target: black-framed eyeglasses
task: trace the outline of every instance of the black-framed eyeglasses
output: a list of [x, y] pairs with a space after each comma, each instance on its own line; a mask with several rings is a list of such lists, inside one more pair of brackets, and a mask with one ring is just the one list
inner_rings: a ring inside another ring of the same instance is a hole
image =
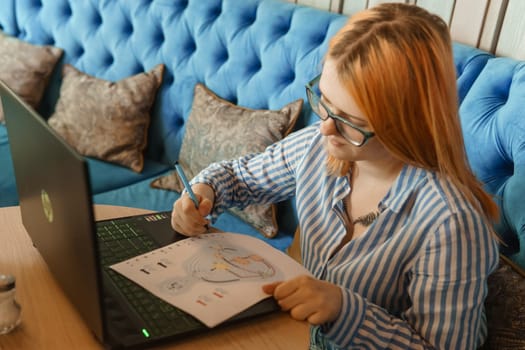
[[321, 120], [325, 121], [329, 118], [333, 119], [337, 130], [345, 140], [358, 147], [362, 146], [371, 138], [376, 134], [362, 129], [346, 119], [333, 113], [321, 99], [320, 94], [315, 90], [319, 91], [318, 86], [321, 76], [320, 74], [306, 85], [306, 90], [308, 101], [312, 109]]

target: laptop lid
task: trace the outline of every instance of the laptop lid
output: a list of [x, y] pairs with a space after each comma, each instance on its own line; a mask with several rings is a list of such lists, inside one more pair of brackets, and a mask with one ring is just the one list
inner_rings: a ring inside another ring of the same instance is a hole
[[[5, 116], [20, 203], [22, 221], [35, 246], [43, 257], [53, 275], [88, 326], [102, 343], [109, 345], [114, 342], [106, 316], [110, 314], [105, 308], [102, 269], [100, 263], [92, 201], [87, 165], [84, 159], [57, 134], [48, 125], [42, 117], [12, 92], [4, 83], [0, 80], [0, 96]], [[224, 323], [225, 325], [269, 313], [280, 309], [273, 298], [267, 298]], [[153, 231], [147, 230], [149, 235], [160, 245], [165, 245], [176, 239], [170, 225], [169, 232], [165, 228], [151, 227]], [[157, 341], [130, 337], [130, 344], [143, 345]], [[187, 334], [195, 334], [195, 329], [188, 329]], [[173, 337], [169, 336], [159, 340], [167, 340]], [[200, 331], [208, 329], [203, 325]], [[156, 223], [151, 221], [148, 226]]]
[[11, 91], [4, 83], [0, 80], [0, 95], [7, 129], [19, 198], [22, 221], [35, 246], [43, 257], [53, 275], [69, 299], [74, 305], [90, 328], [100, 340], [104, 339], [103, 309], [101, 302], [102, 295], [100, 269], [98, 265], [98, 251], [95, 235], [94, 217], [86, 162], [82, 157], [59, 137], [34, 110]]

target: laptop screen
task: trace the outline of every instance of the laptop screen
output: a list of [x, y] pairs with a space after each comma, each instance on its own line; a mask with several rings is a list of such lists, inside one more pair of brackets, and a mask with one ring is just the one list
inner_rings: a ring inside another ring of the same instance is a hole
[[101, 277], [98, 265], [94, 218], [86, 162], [58, 136], [36, 112], [13, 93], [4, 83], [0, 81], [0, 95], [6, 122], [19, 198], [22, 221], [35, 246], [43, 257], [54, 277], [83, 318], [99, 339], [103, 339], [103, 310], [101, 306]]

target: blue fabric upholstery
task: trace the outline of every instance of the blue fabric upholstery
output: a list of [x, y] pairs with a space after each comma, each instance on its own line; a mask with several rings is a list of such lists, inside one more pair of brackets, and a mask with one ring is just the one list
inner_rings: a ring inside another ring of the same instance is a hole
[[[298, 98], [305, 98], [304, 84], [320, 71], [320, 64], [330, 37], [346, 22], [346, 17], [276, 0], [141, 0], [119, 1], [97, 0], [82, 1], [62, 0], [8, 0], [12, 14], [0, 19], [0, 25], [10, 28], [9, 33], [31, 43], [55, 45], [64, 49], [64, 55], [61, 65], [68, 63], [88, 74], [114, 81], [147, 70], [161, 62], [166, 65], [164, 80], [154, 108], [146, 153], [146, 171], [142, 174], [132, 174], [124, 169], [90, 159], [89, 164], [92, 185], [96, 203], [108, 203], [164, 210], [171, 209], [173, 198], [147, 186], [158, 172], [166, 173], [178, 156], [193, 98], [193, 87], [198, 82], [203, 83], [223, 98], [245, 107], [277, 109]], [[61, 79], [59, 67], [48, 88], [39, 110], [45, 118], [50, 116], [57, 101]], [[225, 215], [216, 223], [219, 228], [258, 235], [253, 229], [233, 217]], [[279, 220], [288, 231], [280, 233], [285, 237], [272, 240], [272, 244], [283, 250], [291, 241], [295, 221], [294, 214]], [[309, 109], [305, 109], [297, 128], [314, 120]], [[293, 203], [281, 207], [293, 209]]]
[[0, 207], [7, 206], [17, 205], [18, 199], [16, 188], [16, 184], [12, 162], [10, 155], [10, 148], [7, 136], [6, 128], [0, 124]]
[[[123, 168], [92, 159], [88, 160], [95, 202], [140, 207], [155, 210], [169, 210], [178, 194], [149, 188], [150, 181], [159, 174], [167, 173], [178, 156], [193, 98], [193, 86], [200, 81], [223, 98], [245, 107], [278, 109], [297, 98], [305, 98], [304, 84], [317, 74], [330, 37], [345, 23], [347, 17], [278, 0], [129, 0], [123, 1], [101, 0], [3, 0], [0, 12], [0, 30], [32, 43], [54, 45], [64, 49], [64, 56], [47, 90], [39, 110], [45, 118], [51, 115], [58, 97], [61, 65], [69, 63], [87, 74], [114, 81], [149, 69], [159, 63], [164, 63], [166, 67], [163, 83], [155, 104], [149, 133], [145, 172], [135, 174]], [[525, 94], [523, 63], [515, 60], [496, 58], [484, 51], [456, 43], [454, 49], [461, 117], [469, 160], [474, 171], [490, 192], [495, 194], [503, 214], [497, 228], [507, 244], [501, 249], [525, 267], [525, 233], [524, 182], [525, 162], [523, 158], [525, 130], [522, 108]], [[0, 205], [17, 205], [11, 160], [4, 127], [0, 125]], [[277, 239], [270, 240], [271, 244], [281, 249], [288, 247], [297, 221], [293, 202], [280, 203], [278, 219], [281, 231]], [[233, 216], [224, 215], [216, 225], [220, 228], [260, 236], [251, 228]], [[306, 104], [296, 129], [310, 124], [318, 119]]]
[[[327, 44], [327, 39], [345, 22], [345, 17], [283, 2], [252, 0], [214, 0], [198, 1], [176, 0], [90, 1], [47, 0], [16, 0], [16, 13], [19, 30], [19, 37], [30, 42], [57, 45], [65, 50], [64, 61], [91, 75], [110, 80], [117, 80], [149, 69], [163, 61], [167, 68], [151, 127], [148, 155], [152, 159], [172, 162], [177, 159], [184, 131], [184, 124], [191, 107], [193, 88], [196, 82], [202, 82], [220, 96], [234, 103], [253, 108], [278, 108], [304, 94], [304, 83], [319, 70], [319, 63]], [[59, 82], [50, 88], [57, 90]]]
[[87, 158], [90, 178], [92, 193], [96, 194], [120, 188], [137, 183], [145, 179], [151, 180], [151, 178], [164, 173], [171, 168], [167, 165], [149, 159], [145, 159], [144, 168], [141, 173], [137, 173], [128, 168], [108, 163], [107, 162], [91, 158]]
[[15, 11], [15, 0], [2, 0], [2, 8], [0, 12], [0, 30], [8, 34], [12, 35], [16, 35], [16, 19], [14, 9]]
[[493, 57], [492, 55], [484, 51], [465, 45], [458, 43], [454, 43], [453, 47], [454, 63], [455, 61], [457, 79], [458, 99], [460, 104], [483, 68], [489, 59]]
[[506, 243], [501, 249], [508, 255], [516, 254], [511, 258], [525, 267], [525, 252], [516, 256], [521, 247], [525, 247], [525, 112], [524, 108], [525, 96], [525, 63], [506, 58], [492, 58], [487, 63], [467, 93], [460, 108], [460, 113], [469, 161], [478, 178], [485, 184], [487, 190], [494, 195], [502, 211], [501, 223], [496, 227]]

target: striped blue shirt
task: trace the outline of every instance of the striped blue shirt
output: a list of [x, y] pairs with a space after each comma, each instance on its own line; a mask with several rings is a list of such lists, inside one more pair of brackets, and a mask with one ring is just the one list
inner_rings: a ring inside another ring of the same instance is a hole
[[341, 311], [337, 319], [321, 326], [313, 326], [311, 330], [311, 349], [361, 348], [366, 349], [474, 349], [482, 344], [487, 335], [483, 304], [487, 291], [486, 279], [498, 264], [498, 250], [489, 225], [469, 203], [459, 190], [437, 173], [410, 166], [405, 166], [384, 199], [378, 205], [380, 215], [368, 228], [364, 234], [352, 240], [336, 251], [346, 234], [343, 199], [352, 190], [347, 176], [327, 175], [325, 163], [327, 156], [317, 124], [298, 131], [259, 154], [246, 156], [241, 159], [213, 164], [198, 175], [192, 182], [206, 182], [214, 188], [216, 197], [213, 215], [217, 215], [232, 206], [243, 206], [249, 203], [263, 203], [278, 202], [295, 196], [301, 231], [301, 245], [303, 264], [316, 277], [341, 286], [343, 299]]

